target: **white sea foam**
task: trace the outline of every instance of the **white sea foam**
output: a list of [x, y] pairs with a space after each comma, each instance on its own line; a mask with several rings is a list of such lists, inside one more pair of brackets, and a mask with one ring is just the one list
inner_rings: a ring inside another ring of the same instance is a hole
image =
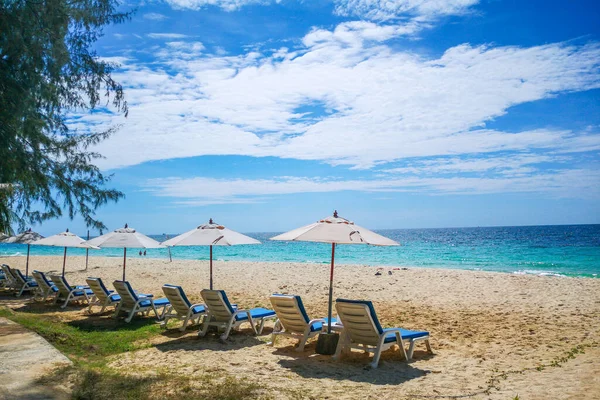
[[566, 277], [566, 275], [562, 274], [552, 271], [530, 270], [517, 270], [519, 271], [514, 271], [513, 274], [522, 275], [530, 275], [545, 276]]

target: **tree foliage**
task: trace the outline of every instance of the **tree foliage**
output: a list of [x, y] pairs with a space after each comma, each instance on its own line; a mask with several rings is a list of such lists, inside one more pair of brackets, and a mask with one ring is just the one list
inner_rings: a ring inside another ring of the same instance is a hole
[[36, 223], [68, 213], [70, 219], [80, 213], [88, 226], [98, 229], [106, 228], [95, 216], [95, 211], [100, 205], [123, 198], [122, 192], [106, 188], [110, 177], [103, 174], [93, 163], [100, 155], [91, 150], [92, 146], [107, 138], [116, 128], [101, 132], [79, 133], [68, 128], [67, 119], [69, 113], [109, 107], [127, 115], [127, 105], [121, 85], [110, 76], [116, 66], [99, 58], [91, 47], [101, 37], [104, 26], [126, 21], [131, 14], [118, 11], [119, 2], [115, 0], [0, 0], [0, 232], [11, 232], [11, 225], [23, 228], [25, 224]]

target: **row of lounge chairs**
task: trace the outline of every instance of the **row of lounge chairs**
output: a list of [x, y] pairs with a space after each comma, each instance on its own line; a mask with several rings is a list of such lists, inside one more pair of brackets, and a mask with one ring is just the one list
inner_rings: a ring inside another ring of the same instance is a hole
[[[261, 334], [266, 320], [276, 320], [269, 345], [274, 346], [278, 336], [287, 336], [298, 340], [296, 351], [303, 351], [308, 340], [325, 330], [328, 323], [326, 318], [310, 319], [299, 296], [279, 294], [274, 294], [269, 298], [274, 310], [263, 308], [239, 309], [236, 304], [231, 304], [225, 292], [221, 290], [201, 290], [204, 303], [192, 304], [181, 286], [167, 284], [162, 287], [165, 298], [154, 299], [154, 295], [139, 293], [132, 288], [128, 281], [113, 281], [116, 292], [107, 289], [101, 278], [87, 278], [85, 286], [70, 286], [64, 277], [59, 275], [46, 275], [38, 270], [33, 272], [34, 280], [27, 280], [19, 270], [2, 266], [5, 276], [12, 276], [17, 283], [13, 288], [22, 294], [24, 290], [35, 290], [35, 300], [45, 301], [54, 297], [54, 303], [62, 301], [62, 308], [74, 301], [87, 303], [90, 314], [93, 306], [101, 307], [100, 314], [108, 307], [114, 307], [114, 318], [126, 312], [125, 322], [130, 322], [137, 313], [148, 315], [151, 311], [164, 327], [170, 319], [182, 320], [181, 332], [190, 324], [201, 324], [198, 336], [205, 336], [211, 326], [224, 333], [219, 337], [225, 341], [233, 330], [239, 330], [241, 325], [249, 323], [255, 335]], [[331, 322], [335, 329], [342, 333], [333, 359], [340, 359], [345, 352], [355, 349], [375, 353], [370, 367], [377, 368], [381, 352], [398, 344], [404, 359], [411, 360], [415, 344], [422, 341], [430, 353], [429, 333], [425, 331], [412, 331], [399, 328], [382, 328], [371, 301], [336, 299], [337, 318], [333, 318]]]

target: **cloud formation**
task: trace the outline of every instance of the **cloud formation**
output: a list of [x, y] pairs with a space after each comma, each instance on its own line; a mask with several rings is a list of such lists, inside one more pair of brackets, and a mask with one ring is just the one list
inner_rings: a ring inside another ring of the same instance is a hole
[[[511, 46], [500, 47], [461, 45], [450, 48], [439, 58], [428, 58], [406, 51], [394, 50], [384, 42], [398, 35], [398, 29], [363, 21], [339, 24], [334, 30], [315, 29], [304, 36], [301, 46], [293, 49], [281, 48], [269, 53], [252, 51], [235, 56], [223, 56], [207, 53], [202, 43], [182, 40], [166, 42], [155, 49], [156, 58], [144, 64], [132, 53], [120, 58], [122, 69], [114, 76], [125, 85], [130, 107], [129, 118], [99, 113], [82, 115], [71, 125], [84, 131], [98, 125], [123, 123], [123, 129], [96, 149], [107, 157], [100, 165], [107, 170], [154, 160], [207, 155], [227, 155], [270, 156], [323, 161], [336, 165], [364, 168], [412, 157], [491, 153], [501, 151], [527, 151], [536, 149], [554, 153], [598, 151], [600, 136], [595, 132], [575, 132], [543, 128], [524, 131], [506, 132], [486, 128], [487, 123], [507, 113], [510, 107], [570, 92], [600, 87], [600, 47], [597, 42], [581, 45], [558, 43], [526, 48]], [[136, 148], [136, 152], [125, 158], [120, 155], [123, 148]]]
[[396, 19], [408, 15], [417, 18], [417, 20], [424, 21], [442, 16], [463, 14], [476, 4], [479, 3], [479, 0], [335, 0], [335, 11], [338, 15], [359, 17], [365, 19], [382, 21]]

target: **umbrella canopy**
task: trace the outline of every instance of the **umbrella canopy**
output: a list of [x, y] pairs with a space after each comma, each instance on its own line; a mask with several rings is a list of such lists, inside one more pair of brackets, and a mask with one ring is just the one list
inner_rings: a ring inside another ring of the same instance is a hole
[[201, 225], [194, 229], [163, 242], [162, 245], [171, 246], [210, 246], [210, 289], [213, 290], [213, 275], [212, 271], [213, 261], [212, 246], [228, 246], [237, 245], [260, 244], [258, 240], [226, 228], [219, 224], [214, 223], [211, 218], [208, 224]]
[[26, 244], [30, 244], [33, 242], [43, 238], [43, 236], [36, 232], [34, 232], [30, 229], [26, 231], [16, 235], [5, 238], [1, 241], [4, 243]]
[[[72, 233], [67, 229], [66, 231], [46, 238], [41, 239], [31, 243], [31, 244], [35, 245], [39, 245], [59, 247], [64, 247], [63, 266], [62, 274], [64, 277], [66, 262], [67, 247], [80, 248], [88, 248], [99, 250], [99, 247], [94, 246], [89, 244], [85, 242], [85, 240], [76, 235]], [[27, 275], [28, 265], [26, 269], [26, 273]]]
[[397, 242], [364, 228], [359, 226], [348, 220], [338, 216], [336, 211], [334, 215], [323, 219], [317, 222], [288, 232], [271, 238], [271, 240], [299, 241], [316, 242], [339, 244], [367, 244], [379, 246], [392, 246], [399, 245]]
[[27, 244], [27, 248], [26, 271], [26, 278], [28, 275], [28, 269], [30, 250], [30, 244], [35, 241], [43, 238], [43, 236], [36, 232], [34, 232], [30, 229], [17, 235], [8, 237], [4, 236], [0, 242], [4, 243]]
[[123, 271], [123, 280], [125, 280], [126, 260], [126, 252], [127, 248], [160, 248], [165, 247], [157, 241], [139, 232], [125, 224], [124, 228], [117, 229], [114, 231], [95, 238], [88, 241], [85, 243], [102, 248], [124, 248]]
[[317, 222], [288, 232], [271, 238], [271, 240], [300, 241], [328, 243], [332, 244], [328, 313], [328, 333], [331, 333], [332, 303], [332, 289], [334, 269], [335, 249], [336, 244], [367, 244], [379, 246], [394, 246], [399, 245], [397, 242], [364, 228], [354, 224], [353, 222], [338, 216], [335, 210], [333, 216], [325, 218]]

